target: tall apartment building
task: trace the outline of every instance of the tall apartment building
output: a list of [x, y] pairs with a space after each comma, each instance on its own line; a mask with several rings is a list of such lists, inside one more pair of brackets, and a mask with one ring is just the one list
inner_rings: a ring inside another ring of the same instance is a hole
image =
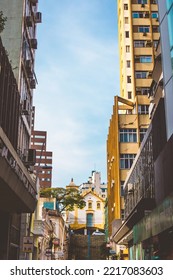
[[107, 141], [107, 168], [108, 190], [108, 206], [109, 234], [112, 239], [124, 219], [124, 183], [145, 134], [150, 123], [149, 112], [149, 105], [150, 101], [148, 97], [152, 80], [152, 72], [154, 63], [155, 51], [159, 38], [158, 7], [155, 0], [120, 0], [117, 1], [118, 15], [119, 43], [120, 65], [120, 96], [115, 96], [112, 116], [110, 122]]
[[47, 133], [46, 131], [42, 131], [34, 130], [35, 109], [35, 108], [36, 107], [33, 107], [32, 114], [32, 127], [31, 144], [30, 148], [36, 151], [36, 163], [34, 167], [34, 173], [39, 179], [39, 184], [40, 188], [50, 188], [52, 185], [52, 153], [51, 151], [47, 151]]
[[167, 139], [169, 139], [172, 134], [173, 130], [173, 121], [172, 123], [173, 116], [173, 112], [171, 104], [172, 104], [173, 100], [172, 90], [173, 86], [173, 24], [172, 26], [173, 18], [172, 12], [173, 10], [173, 1], [171, 0], [162, 1], [158, 0], [159, 10], [160, 31], [161, 33], [161, 42], [163, 61], [163, 69], [164, 81], [165, 89], [164, 87], [165, 95], [165, 105], [166, 121]]
[[[31, 116], [33, 101], [33, 91], [37, 82], [36, 75], [34, 71], [35, 55], [35, 51], [37, 48], [36, 29], [37, 23], [41, 23], [41, 13], [37, 11], [38, 5], [38, 0], [1, 0], [0, 8], [7, 20], [5, 27], [1, 35], [2, 41], [9, 59], [17, 84], [17, 88], [19, 96], [18, 124], [17, 135], [17, 142], [16, 149], [19, 160], [15, 157], [16, 162], [21, 162], [24, 169], [25, 176], [24, 176], [20, 174], [20, 170], [18, 171], [24, 184], [26, 184], [28, 191], [33, 192], [36, 200], [35, 182], [31, 179], [32, 166], [35, 164], [34, 151], [29, 149], [30, 145], [31, 131]], [[7, 259], [18, 259], [22, 249], [23, 236], [30, 234], [30, 215], [21, 214], [24, 213], [30, 213], [34, 211], [33, 205], [37, 206], [36, 203], [31, 203], [32, 207], [23, 207], [22, 204], [18, 212], [19, 203], [14, 199], [13, 215], [9, 218], [9, 222], [6, 228], [7, 232], [5, 241], [3, 243], [4, 249], [1, 257]], [[25, 177], [27, 177], [32, 187], [28, 186]], [[7, 240], [8, 235], [11, 234], [11, 241]], [[20, 258], [26, 258], [26, 253], [22, 253], [23, 257]], [[12, 109], [7, 107], [10, 115]], [[12, 240], [16, 236], [18, 236], [17, 241]], [[12, 90], [12, 86], [7, 90]], [[16, 192], [19, 188], [15, 188]], [[27, 201], [26, 197], [22, 197]]]

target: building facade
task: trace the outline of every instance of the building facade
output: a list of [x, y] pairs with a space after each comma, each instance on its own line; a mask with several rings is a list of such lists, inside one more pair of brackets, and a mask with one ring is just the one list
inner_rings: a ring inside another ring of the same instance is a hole
[[173, 32], [170, 22], [171, 14], [173, 7], [173, 1], [158, 1], [160, 29], [160, 41], [158, 45], [152, 77], [153, 79], [150, 90], [150, 114], [151, 122], [144, 139], [129, 173], [124, 184], [125, 198], [125, 218], [124, 222], [114, 235], [115, 241], [120, 244], [126, 244], [129, 249], [129, 259], [154, 259], [173, 260], [173, 222], [172, 218], [173, 214], [173, 207], [172, 186], [173, 178], [172, 174], [173, 158], [173, 135], [170, 121], [172, 118], [172, 111], [167, 101], [171, 102], [172, 94], [172, 55], [171, 40]]
[[146, 1], [136, 0], [117, 1], [118, 17], [119, 41], [120, 65], [120, 96], [115, 96], [112, 116], [110, 122], [107, 141], [107, 167], [108, 189], [108, 204], [109, 226], [109, 235], [112, 238], [124, 219], [124, 183], [149, 125], [150, 124], [149, 111], [149, 107], [150, 101], [148, 97], [152, 80], [152, 74], [157, 45], [159, 37], [158, 7], [156, 1], [144, 0]]
[[[33, 194], [35, 203], [29, 202], [32, 204], [28, 207], [24, 207], [25, 204], [29, 203], [27, 198], [23, 195], [23, 199], [25, 199], [24, 205], [18, 202], [17, 198], [13, 200], [14, 207], [12, 210], [13, 215], [8, 217], [6, 230], [9, 232], [5, 234], [5, 241], [2, 241], [3, 246], [1, 258], [8, 259], [28, 259], [28, 254], [22, 251], [23, 241], [23, 237], [30, 235], [31, 219], [31, 212], [33, 212], [36, 205], [36, 183], [32, 175], [32, 167], [35, 163], [35, 151], [30, 149], [31, 125], [31, 117], [33, 101], [33, 92], [37, 82], [36, 75], [34, 70], [35, 58], [35, 51], [37, 48], [36, 29], [37, 23], [41, 23], [41, 14], [38, 10], [38, 0], [16, 0], [12, 1], [8, 0], [1, 0], [1, 10], [7, 19], [4, 30], [1, 35], [2, 41], [4, 46], [16, 80], [18, 95], [16, 100], [15, 94], [12, 95], [13, 99], [13, 109], [10, 104], [10, 96], [7, 101], [8, 105], [5, 109], [13, 115], [16, 109], [16, 116], [13, 121], [9, 122], [10, 125], [14, 124], [14, 120], [18, 118], [17, 124], [18, 128], [11, 128], [11, 133], [17, 134], [15, 146], [16, 156], [8, 146], [8, 151], [15, 161], [15, 167], [23, 183], [27, 185], [27, 190]], [[14, 182], [12, 184], [16, 191], [16, 194], [19, 190], [19, 185]], [[12, 85], [7, 90], [13, 92], [15, 87]], [[11, 139], [8, 131], [6, 131], [8, 139]], [[8, 153], [6, 153], [8, 159], [10, 157]], [[16, 235], [17, 241], [13, 241]], [[3, 144], [6, 139], [3, 137]], [[7, 124], [7, 119], [3, 121]], [[12, 178], [10, 174], [8, 178]], [[18, 206], [21, 209], [18, 211]]]
[[71, 229], [75, 232], [86, 235], [88, 230], [92, 233], [97, 229], [98, 229], [103, 232], [104, 232], [105, 226], [105, 203], [107, 196], [107, 185], [103, 183], [101, 183], [101, 176], [100, 172], [92, 171], [92, 173], [87, 182], [82, 184], [78, 187], [77, 187], [72, 180], [69, 185], [65, 188], [77, 188], [84, 199], [86, 204], [86, 206], [82, 209], [75, 208], [74, 211], [69, 211], [67, 214], [67, 218]]
[[36, 162], [33, 169], [34, 174], [39, 178], [39, 182], [40, 188], [50, 188], [52, 185], [52, 158], [53, 154], [51, 151], [47, 151], [47, 132], [45, 131], [39, 131], [34, 129], [35, 109], [35, 107], [33, 107], [32, 114], [32, 123], [31, 142], [30, 146], [31, 150], [36, 150]]

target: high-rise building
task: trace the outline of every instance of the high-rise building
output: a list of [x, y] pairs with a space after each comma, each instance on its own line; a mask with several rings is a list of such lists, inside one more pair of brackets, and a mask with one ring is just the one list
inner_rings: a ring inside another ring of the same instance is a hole
[[[4, 108], [8, 112], [10, 116], [14, 115], [15, 109], [16, 106], [16, 118], [18, 127], [15, 132], [17, 135], [16, 142], [14, 147], [17, 155], [12, 151], [9, 143], [3, 141], [3, 143], [8, 150], [5, 156], [9, 158], [9, 152], [14, 160], [13, 167], [24, 185], [23, 187], [29, 193], [29, 198], [26, 197], [22, 191], [19, 191], [19, 183], [13, 183], [13, 190], [18, 196], [20, 195], [23, 201], [22, 203], [15, 198], [12, 199], [11, 192], [6, 201], [8, 201], [8, 206], [14, 206], [11, 211], [8, 209], [6, 214], [1, 215], [2, 219], [6, 221], [6, 226], [3, 231], [1, 240], [3, 245], [0, 257], [4, 259], [8, 259], [29, 258], [27, 252], [22, 252], [23, 236], [30, 235], [31, 219], [31, 213], [33, 212], [36, 205], [36, 189], [35, 182], [31, 174], [33, 165], [35, 164], [34, 151], [30, 149], [31, 127], [31, 117], [33, 102], [33, 91], [36, 85], [37, 81], [36, 75], [34, 70], [35, 58], [35, 50], [37, 49], [36, 28], [37, 23], [41, 23], [41, 14], [38, 10], [38, 0], [0, 0], [0, 8], [4, 15], [7, 19], [4, 30], [1, 34], [2, 42], [4, 46], [17, 83], [16, 94], [18, 91], [18, 97], [11, 100], [13, 107], [11, 107], [10, 102], [7, 102], [9, 107]], [[15, 96], [14, 92], [15, 82], [13, 86], [12, 80], [10, 81], [8, 76], [4, 76], [5, 79], [5, 85], [11, 85], [6, 90], [6, 96], [10, 97], [6, 101]], [[5, 132], [9, 138], [9, 140], [13, 140], [10, 134], [15, 129], [11, 127], [14, 120], [10, 117], [11, 130], [8, 131], [7, 118], [5, 121], [4, 126], [7, 130]], [[8, 73], [6, 65], [4, 68], [4, 75]], [[5, 171], [2, 178], [3, 182], [7, 175]], [[8, 180], [12, 181], [12, 175], [8, 174], [9, 178]], [[14, 203], [11, 203], [11, 198]], [[2, 78], [1, 82], [4, 82]]]
[[39, 131], [34, 129], [35, 109], [35, 107], [33, 107], [32, 114], [32, 126], [31, 145], [31, 150], [36, 151], [36, 163], [34, 167], [34, 172], [35, 176], [39, 178], [39, 184], [40, 188], [50, 188], [52, 185], [52, 153], [51, 151], [47, 151], [47, 132], [45, 131]]
[[120, 66], [120, 96], [115, 96], [113, 110], [108, 133], [107, 146], [107, 168], [108, 190], [108, 204], [109, 226], [109, 233], [112, 240], [114, 235], [124, 220], [124, 183], [146, 132], [150, 123], [149, 110], [150, 101], [148, 97], [152, 80], [152, 72], [154, 63], [155, 51], [159, 38], [158, 7], [156, 1], [152, 0], [117, 0], [118, 18]]
[[161, 35], [161, 43], [163, 60], [162, 65], [163, 63], [163, 70], [165, 89], [164, 87], [165, 95], [165, 105], [166, 121], [167, 139], [169, 139], [173, 132], [173, 121], [172, 123], [173, 115], [172, 105], [173, 99], [172, 89], [173, 87], [173, 34], [173, 2], [172, 0], [168, 0], [162, 1], [158, 0], [159, 10], [160, 29]]

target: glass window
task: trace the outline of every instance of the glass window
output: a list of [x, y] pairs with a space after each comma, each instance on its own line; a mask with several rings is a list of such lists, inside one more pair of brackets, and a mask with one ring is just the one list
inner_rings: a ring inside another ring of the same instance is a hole
[[137, 48], [145, 47], [146, 41], [147, 40], [135, 40], [134, 43], [134, 47]]
[[130, 169], [133, 163], [134, 157], [135, 159], [136, 154], [120, 154], [120, 169]]
[[150, 31], [150, 27], [148, 26], [139, 26], [138, 28], [138, 32], [145, 33], [151, 32]]
[[148, 72], [144, 71], [136, 71], [135, 74], [135, 78], [138, 79], [143, 79], [147, 78]]
[[132, 97], [132, 92], [130, 91], [128, 91], [128, 99], [131, 99]]
[[142, 88], [136, 88], [136, 95], [148, 95], [150, 91], [150, 88], [140, 87]]
[[130, 52], [130, 46], [128, 44], [126, 47], [126, 52]]
[[171, 50], [173, 47], [173, 6], [172, 6], [168, 14], [168, 26], [169, 34], [170, 48]]
[[167, 8], [169, 10], [171, 6], [172, 4], [173, 6], [173, 0], [166, 0]]
[[127, 68], [130, 68], [130, 60], [128, 60], [127, 63]]
[[136, 129], [120, 129], [119, 133], [120, 137], [120, 142], [125, 142], [123, 143], [130, 142], [137, 142], [137, 136]]
[[140, 4], [147, 4], [147, 0], [137, 0], [137, 3]]
[[131, 83], [131, 76], [127, 76], [127, 83]]
[[97, 209], [100, 209], [101, 207], [100, 202], [97, 202]]
[[129, 21], [128, 17], [125, 17], [125, 24], [128, 24], [129, 22]]
[[88, 204], [88, 208], [91, 209], [92, 209], [92, 202], [89, 202]]
[[141, 143], [143, 139], [147, 130], [147, 128], [140, 128], [140, 141]]
[[143, 63], [151, 63], [152, 61], [152, 56], [140, 56], [140, 62]]
[[148, 114], [149, 112], [149, 105], [138, 105], [138, 114]]
[[129, 31], [126, 31], [125, 33], [125, 37], [128, 38], [129, 38]]
[[151, 15], [152, 18], [158, 18], [158, 12], [152, 12]]
[[152, 32], [155, 33], [159, 33], [159, 26], [152, 26]]
[[124, 182], [126, 181], [120, 181], [120, 189], [121, 197], [125, 196], [124, 195]]
[[124, 4], [124, 10], [128, 10], [128, 4]]

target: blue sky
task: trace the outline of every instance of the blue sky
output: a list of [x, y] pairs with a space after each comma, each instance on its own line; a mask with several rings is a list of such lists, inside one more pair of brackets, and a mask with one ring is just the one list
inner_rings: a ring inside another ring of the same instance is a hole
[[34, 104], [36, 108], [35, 130], [47, 130], [47, 149], [53, 152], [53, 186], [66, 186], [73, 177], [75, 182], [78, 185], [86, 181], [91, 174], [92, 169], [101, 172], [102, 181], [106, 183], [106, 142], [108, 131], [109, 121], [111, 117], [114, 99], [114, 95], [119, 94], [119, 77], [118, 54], [117, 29], [117, 21], [116, 0], [39, 0], [39, 7], [38, 11], [42, 12], [42, 23], [37, 25], [37, 30], [38, 48], [36, 52], [36, 60], [35, 65], [38, 84], [34, 94]]

